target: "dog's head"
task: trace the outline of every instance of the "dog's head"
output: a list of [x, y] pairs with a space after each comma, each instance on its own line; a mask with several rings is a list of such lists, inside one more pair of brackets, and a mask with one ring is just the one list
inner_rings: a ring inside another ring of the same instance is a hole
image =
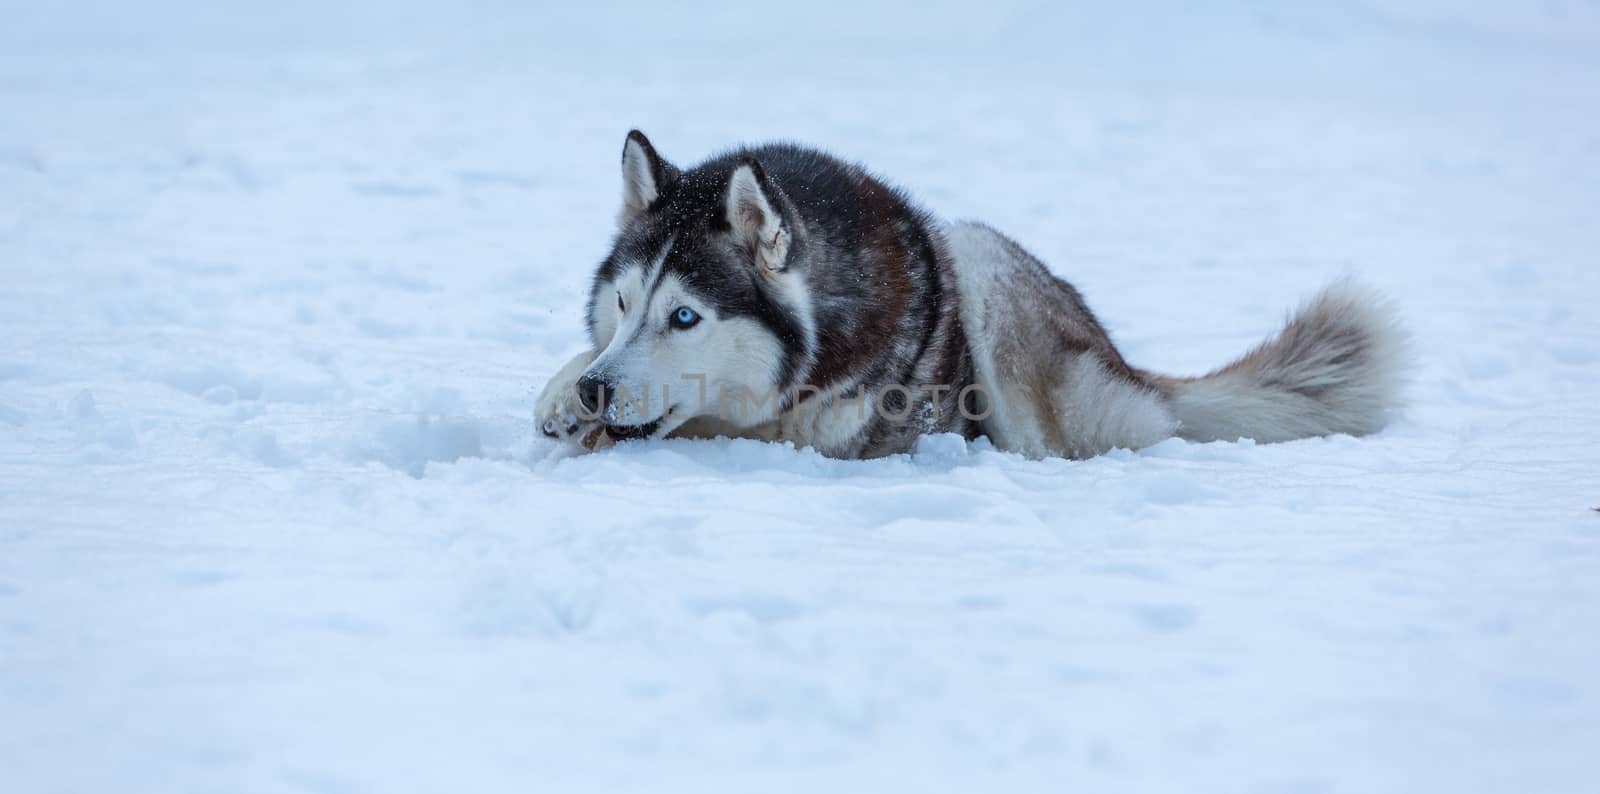
[[592, 342], [600, 353], [578, 382], [579, 401], [590, 415], [598, 414], [613, 438], [662, 437], [692, 417], [710, 415], [747, 428], [770, 418], [813, 346], [815, 335], [804, 278], [805, 230], [792, 204], [754, 156], [738, 151], [683, 172], [661, 157], [643, 133], [631, 131], [622, 152], [623, 196], [614, 248], [598, 269], [589, 298], [587, 316]]

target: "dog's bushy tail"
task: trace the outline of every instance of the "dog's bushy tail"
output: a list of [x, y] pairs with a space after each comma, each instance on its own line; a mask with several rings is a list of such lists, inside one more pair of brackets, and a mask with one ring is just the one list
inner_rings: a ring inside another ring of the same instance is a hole
[[1282, 332], [1235, 361], [1203, 377], [1183, 379], [1154, 376], [1179, 424], [1177, 436], [1196, 441], [1251, 439], [1265, 443], [1338, 433], [1365, 435], [1383, 428], [1398, 411], [1408, 355], [1408, 341], [1397, 321], [1391, 304], [1379, 293], [1346, 278], [1321, 291], [1292, 315]]

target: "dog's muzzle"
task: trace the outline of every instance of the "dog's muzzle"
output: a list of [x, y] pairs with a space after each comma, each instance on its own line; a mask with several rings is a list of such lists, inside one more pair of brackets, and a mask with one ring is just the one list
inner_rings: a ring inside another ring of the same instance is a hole
[[611, 390], [604, 381], [586, 374], [579, 379], [576, 385], [578, 399], [585, 412], [592, 417], [598, 417], [607, 408]]

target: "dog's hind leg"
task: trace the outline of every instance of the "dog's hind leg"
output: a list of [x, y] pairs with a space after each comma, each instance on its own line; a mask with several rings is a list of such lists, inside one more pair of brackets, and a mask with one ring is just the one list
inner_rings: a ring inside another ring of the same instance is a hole
[[1039, 260], [991, 227], [963, 221], [946, 227], [945, 234], [958, 276], [962, 321], [972, 354], [979, 393], [987, 398], [976, 408], [982, 429], [998, 447], [1032, 457], [1089, 457], [1117, 448], [1139, 449], [1173, 436], [1178, 424], [1155, 387], [1127, 364], [1074, 288], [1049, 272]]

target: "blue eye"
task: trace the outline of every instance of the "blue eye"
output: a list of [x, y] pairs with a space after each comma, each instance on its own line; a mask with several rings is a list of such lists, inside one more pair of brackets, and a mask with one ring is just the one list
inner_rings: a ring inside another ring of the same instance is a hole
[[673, 314], [671, 318], [671, 327], [681, 330], [691, 328], [699, 322], [700, 316], [693, 310], [687, 307], [679, 307]]

